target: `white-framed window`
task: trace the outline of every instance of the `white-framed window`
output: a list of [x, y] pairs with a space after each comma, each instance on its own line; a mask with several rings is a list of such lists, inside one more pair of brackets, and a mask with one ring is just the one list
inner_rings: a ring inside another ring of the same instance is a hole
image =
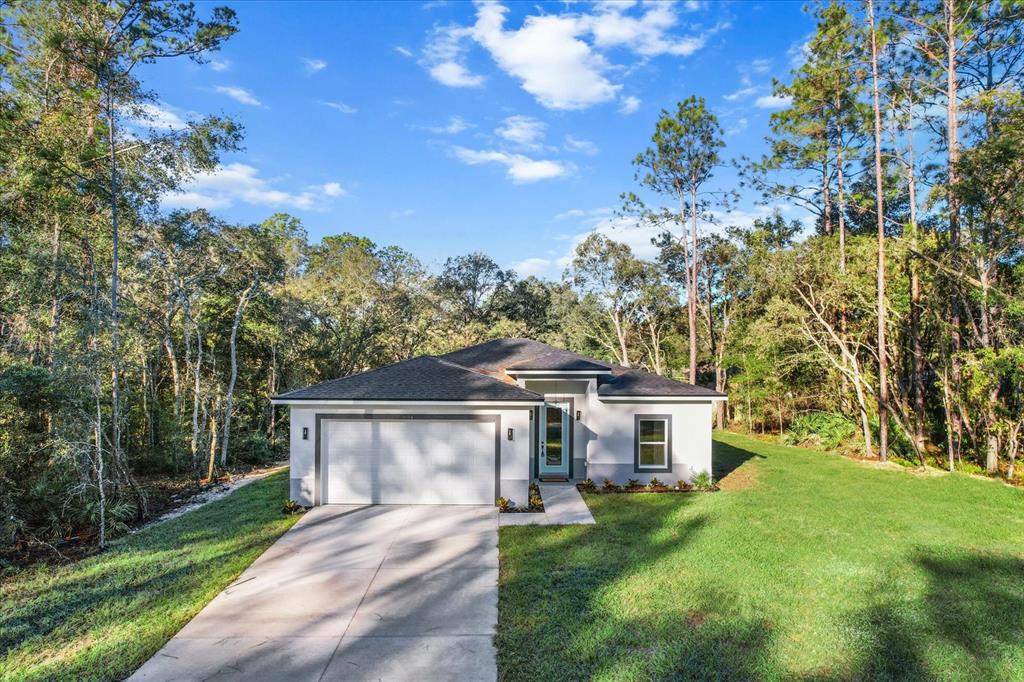
[[667, 415], [636, 415], [635, 426], [635, 471], [671, 471], [671, 417]]

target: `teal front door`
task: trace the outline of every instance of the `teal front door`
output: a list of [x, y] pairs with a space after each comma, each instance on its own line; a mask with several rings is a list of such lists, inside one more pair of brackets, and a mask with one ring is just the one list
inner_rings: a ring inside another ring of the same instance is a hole
[[543, 478], [569, 478], [569, 464], [572, 456], [570, 435], [571, 421], [570, 410], [572, 405], [568, 402], [551, 401], [546, 403], [542, 410], [539, 433], [538, 477]]

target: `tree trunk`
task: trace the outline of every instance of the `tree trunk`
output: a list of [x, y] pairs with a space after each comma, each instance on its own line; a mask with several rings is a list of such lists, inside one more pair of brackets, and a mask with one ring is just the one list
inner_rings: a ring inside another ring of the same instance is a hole
[[[271, 343], [271, 358], [268, 382], [268, 392], [271, 398], [275, 395], [277, 390], [276, 353], [276, 344]], [[268, 400], [269, 405], [268, 422], [268, 436], [271, 446], [275, 445], [276, 439], [276, 406]]]
[[696, 384], [697, 378], [697, 332], [696, 321], [697, 271], [698, 253], [697, 230], [698, 226], [696, 189], [690, 192], [691, 206], [691, 240], [692, 256], [690, 260], [687, 277], [688, 281], [688, 313], [689, 335], [689, 383]]
[[[844, 279], [843, 285], [845, 286], [845, 275], [847, 267], [846, 248], [845, 213], [845, 188], [843, 164], [842, 135], [842, 128], [838, 132], [839, 143], [836, 150], [837, 154], [838, 227], [839, 269]], [[845, 297], [841, 303], [839, 324], [840, 336], [845, 340], [848, 333], [848, 308]], [[842, 382], [841, 405], [846, 406], [848, 402], [848, 383], [846, 375], [842, 373]]]
[[886, 462], [888, 455], [888, 376], [886, 338], [885, 263], [885, 235], [882, 163], [881, 156], [881, 120], [878, 83], [878, 52], [873, 0], [867, 0], [867, 11], [870, 29], [873, 113], [874, 123], [874, 152], [878, 257], [876, 272], [877, 306], [878, 386], [879, 442], [879, 458]]
[[119, 389], [120, 375], [119, 302], [119, 228], [117, 171], [115, 147], [116, 141], [114, 119], [115, 113], [112, 90], [113, 85], [108, 75], [106, 86], [108, 134], [110, 173], [111, 247], [112, 252], [111, 279], [111, 311], [110, 315], [111, 335], [111, 399], [112, 443], [113, 458], [119, 468], [127, 469], [122, 461], [121, 446], [120, 395]]
[[[911, 253], [908, 264], [910, 293], [910, 330], [912, 350], [912, 379], [914, 422], [914, 432], [913, 437], [917, 443], [917, 450], [921, 455], [921, 465], [925, 466], [925, 398], [924, 379], [925, 365], [923, 345], [921, 339], [921, 317], [922, 311], [920, 277], [917, 260]], [[908, 152], [907, 175], [909, 199], [910, 240], [912, 251], [917, 252], [919, 248], [919, 228], [917, 220], [915, 162], [913, 139], [914, 132], [912, 103], [910, 103], [910, 122], [908, 126]]]
[[226, 394], [224, 419], [220, 461], [221, 466], [225, 466], [227, 462], [233, 406], [234, 389], [237, 377], [237, 334], [245, 309], [259, 282], [258, 276], [249, 285], [240, 296], [233, 321], [230, 339], [230, 361], [231, 365], [228, 389]]
[[[51, 255], [52, 285], [50, 315], [50, 322], [48, 330], [48, 339], [47, 362], [52, 379], [55, 372], [57, 355], [56, 350], [61, 318], [61, 267], [60, 260], [61, 238], [61, 219], [59, 214], [55, 214], [53, 218], [53, 228], [51, 240]], [[45, 415], [47, 435], [52, 436], [54, 429], [54, 417], [52, 408], [48, 408]]]
[[[958, 131], [958, 99], [957, 61], [958, 57], [956, 22], [956, 0], [942, 0], [945, 23], [947, 98], [947, 195], [949, 238], [951, 253], [951, 264], [955, 270], [959, 270], [960, 233], [959, 214], [960, 204], [957, 192], [959, 152]], [[951, 307], [950, 327], [952, 351], [950, 355], [952, 381], [955, 390], [959, 390], [961, 371], [959, 353], [961, 349], [961, 337], [960, 333], [961, 313], [958, 291], [959, 283], [953, 280], [954, 294], [950, 297]], [[947, 414], [948, 427], [953, 431], [949, 440], [951, 449], [950, 460], [959, 459], [963, 429], [961, 416], [956, 406], [952, 405], [952, 411]]]

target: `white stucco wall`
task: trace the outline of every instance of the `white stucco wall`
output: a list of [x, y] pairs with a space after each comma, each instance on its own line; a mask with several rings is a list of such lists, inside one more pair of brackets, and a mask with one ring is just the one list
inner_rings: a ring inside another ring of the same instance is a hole
[[[702, 471], [712, 472], [712, 402], [659, 403], [651, 402], [618, 402], [602, 401], [591, 395], [582, 422], [586, 435], [587, 476], [599, 484], [607, 477], [621, 484], [632, 478], [647, 483], [653, 476], [664, 482], [673, 483], [681, 478], [691, 482], [694, 475]], [[635, 418], [636, 414], [671, 415], [671, 472], [640, 473], [634, 466]]]
[[[377, 406], [353, 407], [324, 404], [305, 404], [290, 407], [290, 498], [305, 506], [311, 506], [314, 500], [315, 474], [316, 414], [386, 414], [405, 413], [428, 414], [472, 414], [500, 415], [500, 495], [512, 500], [517, 504], [525, 504], [528, 496], [530, 457], [530, 424], [528, 407], [502, 408], [486, 408], [461, 405], [420, 405], [396, 407]], [[309, 440], [302, 440], [302, 427], [309, 428]], [[508, 428], [514, 428], [514, 441], [507, 440]], [[321, 466], [321, 476], [325, 473], [326, 467]]]
[[[696, 473], [712, 470], [712, 402], [665, 402], [637, 401], [627, 402], [599, 400], [596, 379], [559, 380], [522, 377], [518, 381], [519, 385], [546, 395], [571, 395], [574, 399], [574, 409], [582, 413], [579, 421], [574, 420], [573, 473], [576, 479], [590, 478], [599, 484], [605, 478], [610, 478], [621, 484], [632, 478], [647, 483], [653, 476], [666, 483], [674, 483], [681, 478], [690, 482]], [[667, 414], [672, 416], [671, 447], [672, 472], [638, 473], [634, 465], [635, 418], [636, 414]]]

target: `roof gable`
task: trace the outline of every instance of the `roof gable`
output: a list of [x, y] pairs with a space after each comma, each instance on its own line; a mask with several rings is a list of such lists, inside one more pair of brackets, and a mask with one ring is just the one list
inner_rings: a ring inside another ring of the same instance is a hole
[[313, 385], [277, 396], [274, 400], [289, 401], [320, 401], [343, 400], [368, 401], [521, 401], [532, 402], [544, 399], [541, 395], [433, 356], [420, 356], [405, 361]]
[[494, 373], [504, 370], [532, 370], [609, 372], [613, 368], [609, 364], [537, 341], [524, 338], [501, 338], [479, 344], [443, 355], [441, 358], [478, 371]]
[[598, 396], [639, 397], [667, 397], [726, 398], [725, 394], [697, 385], [681, 382], [638, 369], [627, 369], [600, 381]]

